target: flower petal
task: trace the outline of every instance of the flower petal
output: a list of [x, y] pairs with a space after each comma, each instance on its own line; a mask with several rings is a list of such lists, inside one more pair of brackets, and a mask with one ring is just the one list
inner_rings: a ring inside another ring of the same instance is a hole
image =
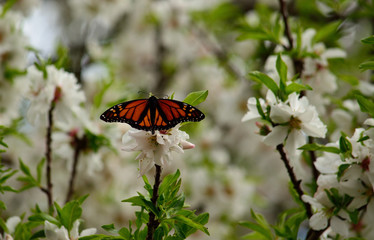
[[287, 137], [288, 131], [288, 127], [286, 126], [275, 126], [277, 127], [273, 128], [271, 132], [263, 139], [264, 143], [271, 146], [275, 146], [284, 142], [285, 138]]

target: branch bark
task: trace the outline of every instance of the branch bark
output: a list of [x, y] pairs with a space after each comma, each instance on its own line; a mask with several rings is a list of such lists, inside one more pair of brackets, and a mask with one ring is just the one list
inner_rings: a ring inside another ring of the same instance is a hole
[[47, 186], [46, 188], [42, 188], [42, 191], [47, 195], [49, 211], [52, 211], [53, 205], [53, 186], [51, 176], [52, 166], [51, 168], [52, 162], [52, 151], [51, 147], [52, 143], [52, 139], [51, 134], [52, 136], [53, 120], [53, 113], [55, 106], [55, 101], [52, 101], [48, 112], [48, 122], [46, 138], [46, 172]]
[[[161, 174], [161, 166], [155, 164], [156, 169], [155, 180], [154, 184], [152, 197], [151, 200], [155, 207], [157, 207], [158, 191], [161, 182], [160, 178]], [[147, 236], [146, 240], [153, 240], [154, 238], [154, 232], [155, 230], [158, 226], [160, 224], [158, 220], [155, 219], [155, 215], [151, 210], [149, 213], [149, 221], [147, 225], [148, 229]]]
[[75, 146], [74, 147], [74, 153], [72, 170], [69, 182], [69, 187], [66, 198], [65, 203], [69, 202], [71, 199], [74, 193], [74, 187], [76, 176], [78, 163], [79, 161], [79, 157], [81, 152], [84, 148], [86, 144], [86, 136], [84, 135], [81, 139], [76, 136], [74, 136], [74, 140], [73, 142]]
[[309, 203], [305, 203], [302, 199], [302, 197], [304, 194], [303, 190], [301, 188], [301, 180], [298, 180], [293, 170], [293, 168], [290, 164], [289, 160], [284, 150], [284, 146], [283, 144], [279, 144], [276, 148], [279, 153], [284, 164], [287, 170], [288, 174], [290, 178], [294, 188], [297, 193], [299, 198], [301, 202], [303, 202], [308, 218], [309, 218], [313, 215], [311, 207]]

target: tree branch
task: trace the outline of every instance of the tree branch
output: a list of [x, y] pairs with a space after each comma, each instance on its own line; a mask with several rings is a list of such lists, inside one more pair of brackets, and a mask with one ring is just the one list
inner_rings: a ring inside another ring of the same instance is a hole
[[[311, 163], [312, 172], [314, 180], [317, 181], [318, 178], [320, 174], [318, 170], [316, 168], [314, 164], [315, 163], [317, 158], [316, 155], [315, 151], [309, 151], [309, 152]], [[314, 142], [314, 138], [309, 136], [308, 139], [308, 143], [311, 144]]]
[[[157, 207], [158, 191], [161, 181], [160, 182], [161, 170], [161, 166], [155, 164], [156, 169], [155, 180], [154, 184], [152, 197], [151, 200], [155, 207]], [[155, 230], [158, 226], [160, 224], [158, 220], [155, 220], [155, 215], [151, 210], [149, 213], [149, 221], [147, 225], [148, 229], [147, 236], [146, 240], [153, 240], [154, 238], [154, 236], [153, 235]]]
[[46, 167], [46, 172], [47, 186], [46, 188], [42, 188], [42, 191], [46, 193], [47, 194], [49, 210], [52, 211], [53, 203], [53, 195], [52, 191], [53, 186], [51, 178], [51, 174], [52, 168], [51, 170], [52, 160], [52, 151], [51, 147], [52, 143], [52, 139], [51, 134], [52, 136], [53, 120], [53, 112], [55, 107], [55, 103], [54, 99], [51, 103], [48, 113], [48, 122], [46, 138]]
[[292, 166], [291, 166], [286, 154], [284, 150], [284, 146], [283, 144], [279, 144], [276, 148], [279, 153], [284, 164], [287, 170], [288, 174], [290, 178], [294, 188], [297, 193], [299, 198], [301, 202], [303, 202], [308, 218], [309, 218], [313, 215], [312, 212], [311, 207], [309, 203], [305, 203], [302, 199], [302, 197], [304, 194], [303, 190], [301, 188], [301, 180], [299, 180], [297, 179]]
[[66, 198], [65, 203], [69, 202], [71, 199], [73, 195], [74, 191], [74, 185], [76, 177], [77, 169], [79, 158], [79, 156], [81, 152], [84, 148], [86, 143], [86, 136], [84, 135], [81, 139], [76, 136], [74, 136], [73, 145], [74, 143], [74, 155], [73, 162], [72, 171], [69, 182], [69, 187]]
[[287, 50], [289, 50], [293, 49], [293, 38], [289, 27], [288, 20], [288, 12], [284, 0], [279, 0], [280, 7], [280, 11], [284, 22], [285, 28], [285, 33], [289, 43], [289, 47], [288, 45]]

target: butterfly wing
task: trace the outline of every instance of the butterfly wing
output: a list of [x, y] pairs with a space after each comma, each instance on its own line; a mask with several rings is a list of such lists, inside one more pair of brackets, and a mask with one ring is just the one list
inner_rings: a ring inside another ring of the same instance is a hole
[[179, 123], [189, 121], [195, 122], [203, 120], [205, 116], [201, 111], [191, 105], [180, 101], [168, 99], [157, 99], [157, 107], [158, 113], [160, 117], [159, 117], [158, 121], [155, 121], [155, 130], [167, 129], [171, 128], [175, 126]]
[[121, 103], [114, 106], [105, 111], [100, 117], [101, 120], [108, 122], [123, 122], [128, 124], [135, 128], [143, 130], [147, 130], [151, 127], [151, 123], [150, 119], [148, 99], [137, 99], [139, 100], [134, 100]]

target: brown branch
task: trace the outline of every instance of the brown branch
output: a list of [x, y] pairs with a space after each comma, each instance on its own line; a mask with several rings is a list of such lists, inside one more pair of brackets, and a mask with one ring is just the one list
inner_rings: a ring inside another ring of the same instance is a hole
[[51, 103], [48, 113], [48, 124], [46, 138], [46, 167], [47, 188], [42, 188], [42, 191], [46, 193], [47, 195], [48, 201], [49, 211], [54, 211], [52, 210], [53, 204], [53, 194], [52, 190], [53, 186], [51, 178], [51, 174], [52, 168], [51, 169], [52, 161], [52, 151], [51, 147], [52, 143], [52, 139], [51, 134], [52, 136], [53, 120], [53, 113], [55, 106], [55, 102], [54, 99]]
[[74, 185], [76, 177], [78, 163], [79, 161], [79, 156], [81, 152], [85, 147], [86, 141], [86, 136], [84, 135], [81, 139], [76, 136], [74, 136], [73, 145], [74, 143], [74, 153], [73, 162], [72, 171], [69, 182], [69, 187], [66, 198], [65, 203], [69, 202], [71, 199], [73, 195], [74, 191]]
[[318, 240], [319, 238], [327, 228], [322, 230], [317, 231], [313, 230], [310, 230], [307, 235], [306, 240]]
[[279, 144], [276, 148], [279, 153], [284, 164], [287, 170], [288, 174], [290, 178], [294, 188], [298, 195], [299, 199], [304, 205], [305, 210], [308, 217], [309, 218], [313, 215], [312, 210], [310, 204], [303, 201], [302, 198], [302, 197], [304, 194], [303, 190], [301, 188], [301, 180], [298, 180], [293, 170], [293, 168], [290, 164], [289, 160], [284, 150], [284, 146], [283, 144]]
[[[155, 164], [156, 169], [155, 180], [154, 184], [152, 197], [151, 200], [154, 206], [157, 208], [158, 191], [161, 181], [160, 182], [161, 170], [161, 166]], [[151, 210], [149, 213], [149, 221], [147, 225], [148, 229], [147, 236], [146, 240], [153, 240], [154, 238], [154, 236], [153, 235], [155, 230], [158, 226], [160, 224], [158, 220], [155, 220], [155, 215]]]
[[288, 22], [288, 13], [286, 5], [284, 1], [285, 0], [279, 0], [280, 7], [280, 11], [284, 22], [285, 28], [285, 33], [287, 38], [289, 42], [289, 47], [288, 45], [287, 50], [289, 50], [293, 49], [293, 39]]
[[[312, 172], [314, 180], [314, 181], [318, 181], [317, 180], [320, 174], [318, 170], [316, 168], [314, 164], [315, 163], [317, 158], [316, 155], [315, 151], [309, 151], [309, 156], [310, 156]], [[311, 144], [314, 142], [314, 138], [309, 136], [308, 139], [308, 143]]]

